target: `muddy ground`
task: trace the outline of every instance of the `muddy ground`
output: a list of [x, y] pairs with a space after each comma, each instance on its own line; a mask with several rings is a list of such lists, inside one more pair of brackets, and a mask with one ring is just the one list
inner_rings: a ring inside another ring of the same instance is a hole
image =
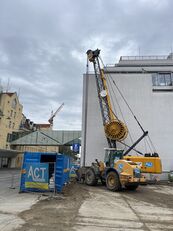
[[19, 216], [27, 222], [20, 228], [15, 230], [20, 231], [41, 231], [56, 230], [61, 231], [72, 230], [73, 223], [74, 219], [77, 215], [79, 209], [84, 200], [89, 197], [89, 193], [88, 189], [85, 185], [76, 183], [77, 182], [72, 182], [67, 186], [65, 188], [62, 194], [58, 194], [54, 197], [53, 193], [40, 195], [40, 201], [31, 208], [31, 210], [22, 212]]
[[[63, 193], [53, 197], [41, 196], [42, 199], [29, 210], [21, 213], [19, 216], [26, 222], [22, 227], [17, 229], [17, 231], [41, 231], [56, 230], [60, 231], [73, 230], [91, 230], [91, 226], [93, 230], [173, 230], [173, 224], [172, 220], [173, 214], [173, 187], [169, 185], [157, 185], [141, 186], [135, 191], [130, 191], [124, 190], [119, 193], [114, 193], [106, 190], [105, 186], [91, 187], [74, 182], [67, 186]], [[110, 217], [106, 212], [105, 216], [102, 212], [108, 204], [113, 207], [110, 210]], [[104, 204], [99, 209], [99, 201]], [[88, 208], [85, 207], [85, 202], [88, 203]], [[121, 224], [115, 222], [117, 218], [117, 222], [122, 220]], [[120, 212], [122, 207], [124, 207], [124, 211]], [[128, 229], [124, 226], [126, 221]], [[119, 211], [115, 210], [116, 205]], [[97, 199], [98, 203], [94, 206]], [[103, 222], [99, 223], [102, 218]], [[127, 215], [123, 214], [127, 211]]]

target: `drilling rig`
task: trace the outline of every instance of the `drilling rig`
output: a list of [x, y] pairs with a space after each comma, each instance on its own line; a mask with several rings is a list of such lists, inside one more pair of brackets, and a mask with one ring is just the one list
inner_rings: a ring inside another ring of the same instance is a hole
[[[157, 153], [147, 154], [142, 156], [138, 156], [128, 155], [130, 151], [135, 150], [136, 145], [148, 135], [148, 131], [145, 131], [139, 122], [135, 116], [135, 118], [143, 133], [132, 145], [127, 147], [129, 148], [126, 151], [117, 149], [117, 142], [121, 143], [125, 140], [128, 135], [128, 129], [125, 123], [120, 120], [117, 115], [113, 111], [107, 85], [107, 80], [104, 72], [104, 68], [101, 68], [100, 60], [100, 49], [95, 50], [88, 50], [87, 55], [88, 61], [93, 64], [98, 96], [102, 118], [105, 134], [107, 140], [108, 146], [105, 150], [105, 157], [104, 161], [99, 161], [96, 159], [94, 163], [90, 166], [84, 166], [80, 168], [78, 172], [79, 180], [82, 178], [84, 179], [86, 184], [91, 186], [96, 185], [99, 179], [104, 184], [106, 184], [107, 189], [113, 191], [118, 191], [124, 188], [134, 190], [141, 184], [146, 184], [146, 176], [142, 173], [151, 173], [160, 174], [162, 171], [161, 159]], [[139, 150], [138, 154], [142, 154]]]

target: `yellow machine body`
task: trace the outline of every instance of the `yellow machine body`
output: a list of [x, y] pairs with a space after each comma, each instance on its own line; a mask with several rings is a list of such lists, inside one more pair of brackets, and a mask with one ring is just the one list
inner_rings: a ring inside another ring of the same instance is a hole
[[145, 157], [135, 156], [124, 156], [123, 159], [126, 160], [134, 162], [139, 166], [140, 166], [141, 172], [146, 173], [161, 174], [162, 172], [162, 168], [161, 159], [158, 157], [147, 157], [143, 156]]
[[119, 160], [114, 164], [114, 168], [118, 171], [120, 177], [120, 181], [122, 186], [127, 184], [136, 183], [145, 183], [146, 181], [146, 180], [145, 176], [141, 174], [141, 167], [139, 166], [135, 163], [131, 161], [124, 160], [122, 159], [123, 160]]
[[[146, 182], [146, 180], [145, 176], [141, 174], [141, 168], [138, 164], [131, 161], [123, 160], [125, 159], [120, 159], [115, 162], [114, 165], [113, 169], [114, 169], [118, 172], [120, 181], [122, 186], [128, 185], [130, 184], [137, 183], [141, 184]], [[99, 164], [99, 169], [101, 173], [101, 175], [105, 173], [105, 169], [106, 169], [104, 162], [100, 161]]]

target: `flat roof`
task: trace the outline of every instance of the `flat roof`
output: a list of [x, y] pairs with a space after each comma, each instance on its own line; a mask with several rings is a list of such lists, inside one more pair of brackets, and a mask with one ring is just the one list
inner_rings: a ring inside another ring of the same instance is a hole
[[81, 143], [81, 131], [77, 130], [78, 131], [68, 130], [63, 130], [59, 131], [53, 130], [49, 130], [51, 131], [37, 131], [30, 133], [29, 134], [11, 142], [11, 145], [35, 146], [39, 145], [40, 146], [54, 146], [67, 145], [71, 145], [75, 143]]

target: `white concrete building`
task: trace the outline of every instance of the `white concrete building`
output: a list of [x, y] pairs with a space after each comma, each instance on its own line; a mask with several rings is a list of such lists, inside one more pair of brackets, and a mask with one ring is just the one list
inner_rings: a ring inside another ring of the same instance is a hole
[[[126, 123], [130, 132], [130, 136], [125, 140], [126, 144], [130, 145], [132, 144], [131, 137], [134, 142], [142, 135], [142, 132], [118, 91], [112, 80], [114, 80], [116, 84], [121, 91], [131, 108], [145, 130], [149, 131], [149, 135], [154, 145], [157, 152], [160, 156], [162, 160], [163, 170], [168, 171], [173, 170], [173, 89], [173, 56], [171, 54], [167, 56], [149, 56], [121, 57], [119, 63], [114, 65], [110, 65], [105, 67], [106, 76], [112, 100], [113, 108], [120, 119]], [[89, 165], [97, 158], [102, 161], [104, 157], [104, 148], [108, 146], [105, 136], [97, 93], [94, 73], [88, 75], [84, 75], [83, 88], [83, 103], [82, 134], [82, 148], [81, 165]], [[149, 143], [149, 139], [145, 139], [135, 148], [144, 153], [152, 152], [147, 144]], [[126, 149], [124, 145], [117, 144], [119, 148]], [[132, 152], [136, 154], [133, 150]]]

